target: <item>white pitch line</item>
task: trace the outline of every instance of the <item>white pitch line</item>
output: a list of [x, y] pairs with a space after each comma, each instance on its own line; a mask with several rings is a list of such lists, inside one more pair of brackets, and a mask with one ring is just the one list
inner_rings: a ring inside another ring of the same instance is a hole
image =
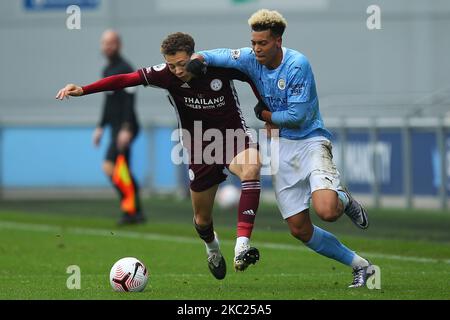
[[[59, 233], [65, 233], [81, 235], [112, 237], [121, 237], [135, 239], [141, 239], [157, 241], [163, 241], [181, 243], [198, 244], [200, 240], [190, 237], [175, 236], [153, 233], [146, 233], [130, 231], [124, 231], [90, 228], [71, 227], [67, 228], [44, 224], [35, 224], [16, 222], [12, 222], [0, 221], [0, 229], [6, 229], [41, 232], [61, 234]], [[395, 255], [370, 252], [360, 252], [361, 255], [375, 258], [391, 260], [406, 261], [421, 263], [437, 263], [442, 262], [450, 265], [450, 259], [440, 259], [420, 257]], [[297, 251], [312, 252], [312, 250], [300, 245], [281, 244], [265, 242], [255, 242], [254, 245], [261, 248], [274, 249], [292, 251]], [[228, 240], [221, 240], [222, 243], [229, 245], [234, 245], [234, 241]]]

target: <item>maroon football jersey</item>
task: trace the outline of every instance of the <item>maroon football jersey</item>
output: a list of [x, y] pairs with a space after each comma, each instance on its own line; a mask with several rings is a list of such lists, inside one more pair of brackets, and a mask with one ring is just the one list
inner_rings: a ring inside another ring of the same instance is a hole
[[201, 121], [203, 130], [214, 128], [224, 131], [226, 129], [247, 129], [244, 119], [241, 112], [238, 98], [232, 79], [248, 82], [252, 86], [251, 80], [243, 73], [234, 69], [209, 67], [206, 75], [200, 78], [194, 78], [188, 82], [185, 82], [176, 77], [169, 69], [166, 64], [161, 64], [156, 66], [140, 69], [139, 73], [145, 85], [159, 87], [167, 90], [169, 94], [169, 98], [176, 109], [178, 119], [182, 128], [187, 130], [193, 135], [193, 129], [194, 121]]

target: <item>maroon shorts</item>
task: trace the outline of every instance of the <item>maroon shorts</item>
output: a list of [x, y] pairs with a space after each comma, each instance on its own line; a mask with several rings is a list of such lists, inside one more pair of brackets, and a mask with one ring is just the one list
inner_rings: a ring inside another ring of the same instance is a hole
[[[248, 135], [245, 139], [245, 144], [241, 145], [234, 143], [230, 152], [227, 153], [224, 151], [222, 161], [216, 162], [214, 163], [202, 161], [199, 163], [195, 163], [193, 152], [190, 157], [189, 171], [190, 189], [195, 192], [201, 192], [207, 190], [213, 186], [221, 183], [226, 180], [227, 176], [223, 171], [226, 167], [228, 169], [229, 165], [236, 155], [249, 148], [257, 148], [257, 144], [250, 141]], [[207, 146], [206, 144], [202, 149], [202, 153]], [[226, 149], [224, 144], [224, 150]]]

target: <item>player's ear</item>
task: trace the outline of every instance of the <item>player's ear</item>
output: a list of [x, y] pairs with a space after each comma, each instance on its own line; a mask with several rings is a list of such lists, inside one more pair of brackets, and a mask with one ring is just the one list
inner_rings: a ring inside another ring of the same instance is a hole
[[278, 37], [277, 37], [276, 41], [277, 47], [279, 50], [282, 46], [282, 37], [280, 36]]

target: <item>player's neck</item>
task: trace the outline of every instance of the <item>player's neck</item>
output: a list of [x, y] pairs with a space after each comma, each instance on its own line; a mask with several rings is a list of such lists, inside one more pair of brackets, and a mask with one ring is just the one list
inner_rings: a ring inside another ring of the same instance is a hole
[[268, 69], [273, 70], [277, 68], [281, 65], [283, 58], [283, 52], [282, 48], [279, 48], [279, 49], [273, 60], [269, 62], [269, 63], [265, 65]]

